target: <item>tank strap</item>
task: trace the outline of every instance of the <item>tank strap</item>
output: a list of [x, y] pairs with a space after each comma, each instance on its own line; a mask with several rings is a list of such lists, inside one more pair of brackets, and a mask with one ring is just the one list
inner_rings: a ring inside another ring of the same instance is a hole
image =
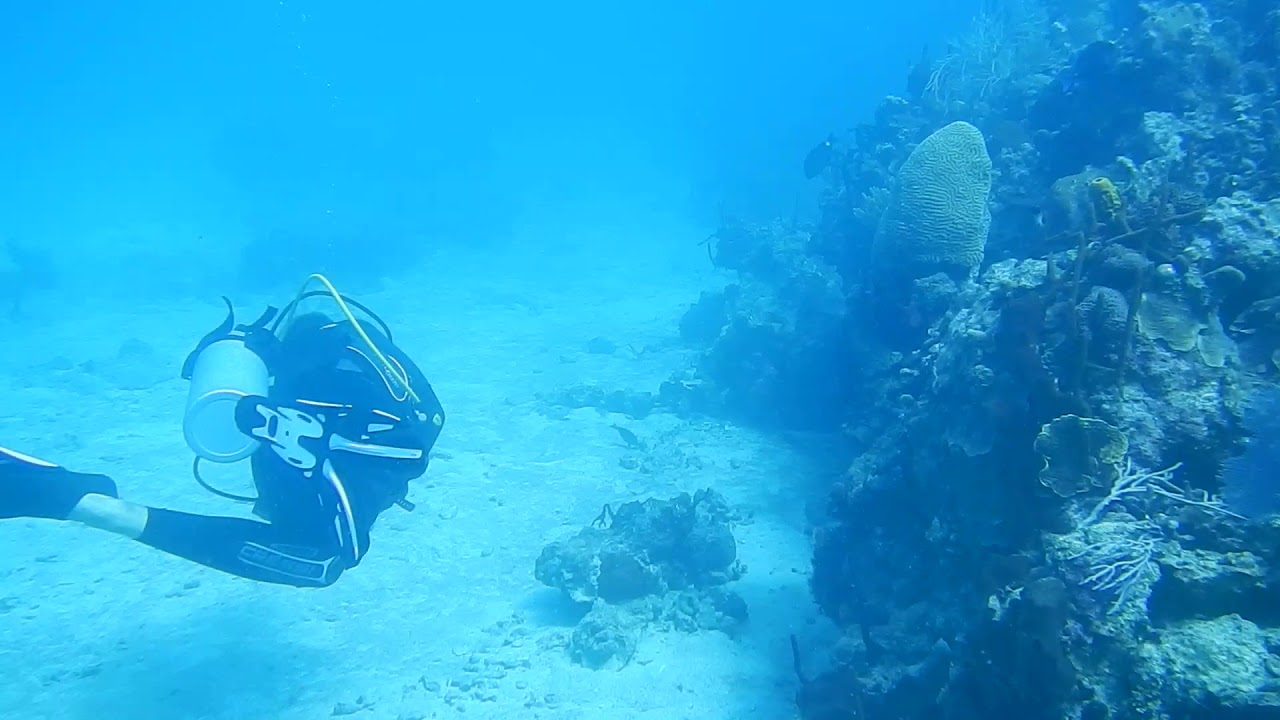
[[194, 371], [197, 358], [203, 350], [217, 342], [231, 337], [233, 333], [238, 332], [244, 334], [246, 347], [258, 354], [271, 369], [271, 359], [275, 354], [275, 339], [273, 333], [267, 329], [268, 325], [278, 314], [279, 310], [273, 306], [268, 305], [258, 319], [247, 325], [236, 325], [233, 304], [225, 295], [221, 297], [227, 308], [227, 313], [224, 319], [216, 328], [205, 335], [197, 344], [184, 361], [181, 372], [181, 379], [190, 380]]
[[242, 325], [236, 328], [243, 333], [245, 346], [261, 358], [271, 374], [276, 374], [276, 361], [280, 353], [281, 340], [268, 326], [280, 311], [273, 306], [268, 305], [256, 321], [248, 325]]

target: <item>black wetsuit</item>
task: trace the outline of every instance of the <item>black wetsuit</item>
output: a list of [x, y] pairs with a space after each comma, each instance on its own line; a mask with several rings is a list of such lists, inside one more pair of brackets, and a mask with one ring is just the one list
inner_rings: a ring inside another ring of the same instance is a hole
[[[274, 382], [268, 397], [247, 397], [237, 405], [238, 424], [247, 434], [278, 435], [287, 417], [316, 434], [296, 442], [264, 440], [250, 460], [259, 497], [253, 511], [267, 522], [240, 518], [205, 516], [151, 507], [139, 541], [155, 548], [219, 570], [255, 580], [299, 586], [323, 587], [332, 584], [345, 570], [358, 564], [368, 549], [370, 529], [381, 512], [404, 500], [408, 482], [425, 472], [429, 453], [445, 420], [438, 399], [418, 368], [381, 334], [368, 330], [381, 351], [407, 375], [417, 403], [384, 377], [345, 322], [334, 323], [315, 315], [299, 317], [270, 362]], [[65, 519], [79, 499], [90, 492], [116, 496], [115, 483], [107, 476], [76, 473], [9, 452], [0, 452], [0, 517], [39, 517]]]

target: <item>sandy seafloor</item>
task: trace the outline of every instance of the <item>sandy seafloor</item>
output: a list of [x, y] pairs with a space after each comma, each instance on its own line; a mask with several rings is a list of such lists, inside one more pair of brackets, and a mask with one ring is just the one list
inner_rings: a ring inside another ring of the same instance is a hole
[[[435, 386], [450, 417], [427, 476], [411, 485], [412, 514], [393, 508], [379, 518], [368, 557], [331, 589], [304, 590], [254, 583], [202, 568], [113, 536], [68, 524], [22, 520], [0, 523], [0, 718], [73, 720], [81, 718], [484, 718], [793, 718], [795, 687], [788, 636], [817, 637], [821, 624], [808, 592], [810, 548], [804, 529], [804, 507], [823, 472], [797, 442], [713, 419], [689, 420], [658, 412], [639, 421], [550, 401], [576, 385], [652, 391], [690, 357], [677, 336], [679, 317], [702, 289], [721, 282], [693, 237], [678, 258], [563, 256], [558, 274], [579, 278], [571, 283], [489, 257], [431, 257], [420, 276], [359, 297], [383, 315]], [[109, 473], [130, 499], [181, 510], [245, 515], [248, 507], [213, 497], [194, 483], [180, 425], [187, 384], [176, 376], [183, 357], [201, 334], [223, 317], [216, 297], [178, 307], [80, 302], [8, 333], [0, 365], [0, 436], [5, 444], [81, 470]], [[566, 647], [577, 613], [533, 576], [534, 561], [546, 543], [569, 536], [591, 521], [603, 505], [712, 487], [755, 518], [734, 530], [748, 573], [733, 586], [748, 601], [751, 623], [736, 640], [721, 633], [646, 632], [632, 662], [622, 669], [589, 670], [570, 661]], [[666, 453], [649, 474], [622, 467], [626, 448], [610, 425], [623, 424]], [[244, 322], [281, 297], [235, 297]], [[589, 353], [587, 343], [598, 336], [618, 344], [613, 354]]]

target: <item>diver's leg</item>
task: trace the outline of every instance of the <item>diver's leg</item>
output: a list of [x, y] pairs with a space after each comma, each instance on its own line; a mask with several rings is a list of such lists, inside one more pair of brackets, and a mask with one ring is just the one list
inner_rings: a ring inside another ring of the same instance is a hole
[[329, 551], [270, 524], [239, 518], [203, 516], [144, 506], [118, 498], [115, 484], [108, 476], [79, 473], [0, 447], [0, 518], [25, 517], [74, 521], [130, 538], [162, 551], [222, 571], [251, 579], [288, 585], [317, 587], [331, 585], [346, 567], [336, 549]]
[[253, 580], [304, 587], [323, 587], [333, 584], [346, 568], [336, 549], [325, 549], [270, 524], [242, 518], [205, 516], [149, 507], [147, 522], [137, 540], [161, 551], [225, 572]]
[[145, 506], [114, 498], [91, 494], [84, 497], [71, 512], [69, 519], [130, 538], [163, 552], [221, 571], [253, 580], [304, 587], [325, 587], [336, 581], [346, 567], [335, 550], [326, 551], [275, 526], [249, 519], [199, 515]]
[[138, 539], [147, 524], [150, 508], [114, 497], [98, 494], [88, 494], [83, 497], [69, 513], [67, 519], [95, 528], [121, 535], [130, 539]]

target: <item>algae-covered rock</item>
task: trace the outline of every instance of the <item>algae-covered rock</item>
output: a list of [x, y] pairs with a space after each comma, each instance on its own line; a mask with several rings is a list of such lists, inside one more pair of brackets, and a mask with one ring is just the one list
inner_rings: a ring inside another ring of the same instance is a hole
[[691, 495], [684, 493], [668, 501], [653, 499], [605, 509], [593, 525], [583, 529], [574, 537], [545, 546], [535, 565], [535, 577], [549, 587], [559, 588], [575, 602], [591, 602], [599, 598], [611, 603], [623, 603], [670, 590], [714, 586], [733, 580], [741, 573], [730, 523], [735, 516], [722, 496], [710, 489]]
[[643, 627], [643, 620], [627, 609], [613, 606], [599, 601], [576, 627], [570, 639], [569, 652], [573, 661], [592, 669], [599, 669], [614, 664], [625, 666], [634, 655]]
[[723, 587], [670, 592], [660, 596], [649, 596], [620, 606], [598, 600], [576, 626], [570, 640], [569, 653], [573, 661], [593, 669], [625, 666], [634, 655], [640, 640], [649, 631], [673, 630], [683, 632], [720, 631], [732, 637], [748, 622], [748, 611], [744, 600], [735, 592]]
[[1235, 192], [1228, 196], [1220, 197], [1209, 207], [1205, 217], [1197, 229], [1209, 247], [1215, 260], [1224, 265], [1230, 265], [1248, 279], [1249, 291], [1256, 298], [1280, 293], [1280, 198], [1272, 198], [1261, 202], [1245, 192]]
[[535, 576], [541, 583], [562, 591], [572, 601], [591, 604], [591, 609], [575, 628], [568, 648], [573, 661], [593, 669], [629, 663], [644, 630], [654, 628], [686, 631], [719, 630], [732, 635], [747, 619], [747, 607], [740, 595], [722, 586], [746, 572], [739, 562], [731, 524], [740, 517], [716, 491], [707, 488], [694, 494], [682, 493], [669, 500], [651, 499], [623, 504], [615, 510], [607, 505], [593, 522], [571, 538], [545, 546], [535, 565]]
[[1160, 631], [1155, 640], [1144, 644], [1139, 651], [1137, 672], [1145, 692], [1168, 712], [1176, 713], [1194, 708], [1220, 708], [1217, 714], [1198, 717], [1237, 717], [1225, 709], [1271, 707], [1271, 714], [1248, 717], [1272, 717], [1280, 707], [1280, 698], [1275, 697], [1280, 659], [1268, 651], [1269, 635], [1255, 624], [1235, 614], [1207, 620], [1191, 620]]

